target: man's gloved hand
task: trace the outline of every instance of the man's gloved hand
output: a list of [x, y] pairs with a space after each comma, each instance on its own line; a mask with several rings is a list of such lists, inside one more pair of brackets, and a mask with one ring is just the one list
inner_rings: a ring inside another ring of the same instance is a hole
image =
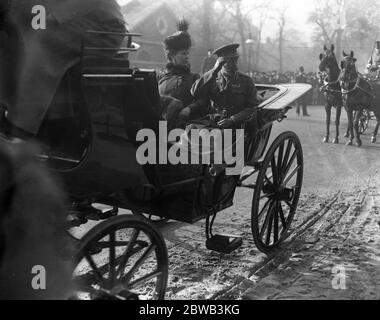
[[217, 60], [215, 65], [212, 70], [213, 70], [213, 75], [216, 76], [221, 70], [224, 64], [228, 63], [227, 62], [224, 58], [225, 57], [219, 57]]
[[219, 128], [224, 129], [231, 129], [236, 128], [236, 124], [235, 121], [230, 118], [226, 118], [228, 119], [224, 119], [218, 122], [218, 124], [217, 124]]

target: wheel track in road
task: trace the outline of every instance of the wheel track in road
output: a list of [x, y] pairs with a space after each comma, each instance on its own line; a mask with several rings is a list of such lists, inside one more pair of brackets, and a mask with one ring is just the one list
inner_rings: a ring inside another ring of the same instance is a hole
[[[342, 193], [339, 189], [334, 195], [327, 204], [323, 205], [323, 206], [290, 232], [287, 236], [283, 245], [276, 253], [266, 258], [263, 262], [258, 264], [250, 270], [249, 276], [246, 278], [240, 279], [232, 285], [216, 293], [210, 298], [211, 300], [226, 299], [236, 299], [237, 292], [240, 291], [240, 286], [255, 285], [255, 279], [259, 280], [289, 258], [293, 252], [292, 247], [296, 240], [302, 236], [306, 231], [311, 229], [313, 226], [330, 212], [332, 207], [339, 199]], [[350, 208], [348, 207], [340, 216], [342, 216]]]
[[[238, 292], [239, 286], [243, 286], [244, 280], [238, 283], [228, 291], [215, 298], [224, 299], [250, 298], [258, 295], [252, 295], [244, 296], [245, 292], [252, 292], [252, 288], [256, 287], [260, 288], [259, 283], [265, 279], [264, 283], [269, 282], [276, 276], [277, 272], [272, 275], [273, 272], [281, 266], [281, 270], [290, 269], [294, 269], [294, 261], [306, 259], [306, 266], [309, 262], [308, 255], [312, 254], [307, 250], [312, 246], [315, 250], [315, 244], [309, 245], [308, 238], [312, 237], [316, 238], [318, 257], [312, 255], [313, 267], [320, 271], [322, 265], [328, 266], [331, 262], [331, 258], [335, 256], [339, 259], [343, 257], [355, 241], [360, 241], [365, 234], [373, 234], [373, 244], [380, 238], [374, 236], [379, 232], [373, 229], [373, 223], [374, 219], [380, 224], [378, 210], [378, 206], [380, 199], [379, 193], [371, 195], [370, 183], [374, 186], [374, 190], [376, 190], [376, 183], [370, 178], [367, 183], [366, 187], [360, 190], [359, 194], [338, 192], [329, 203], [311, 216], [288, 235], [286, 242], [288, 246], [284, 251], [270, 257], [260, 266], [251, 271], [253, 272], [249, 279], [256, 279], [256, 281], [251, 281], [250, 286], [247, 290]], [[299, 286], [302, 281], [303, 274], [290, 276], [286, 280], [286, 286]], [[271, 294], [264, 297], [267, 299], [284, 298], [284, 295], [278, 290], [273, 289]], [[355, 290], [350, 294], [356, 295], [360, 292], [368, 293], [371, 289]], [[350, 271], [350, 258], [347, 258], [348, 263], [347, 270]], [[299, 256], [293, 252], [302, 252]], [[376, 285], [373, 286], [372, 290], [376, 291]], [[301, 245], [301, 249], [297, 251], [298, 245]], [[302, 241], [296, 241], [302, 237]], [[352, 270], [356, 274], [357, 270]], [[309, 230], [309, 234], [305, 233]]]

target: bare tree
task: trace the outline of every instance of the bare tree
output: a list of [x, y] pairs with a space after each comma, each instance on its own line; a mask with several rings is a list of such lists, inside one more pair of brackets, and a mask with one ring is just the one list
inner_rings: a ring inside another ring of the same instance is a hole
[[260, 65], [261, 54], [262, 42], [262, 38], [264, 27], [268, 19], [269, 9], [269, 4], [267, 1], [263, 1], [256, 11], [258, 16], [256, 20], [258, 22], [255, 25], [257, 29], [256, 53], [254, 63], [256, 67]]
[[287, 13], [288, 7], [287, 7], [284, 2], [275, 12], [276, 12], [273, 18], [277, 23], [278, 27], [278, 34], [277, 38], [278, 46], [278, 54], [279, 72], [282, 73], [283, 71], [284, 54], [285, 30], [287, 23]]

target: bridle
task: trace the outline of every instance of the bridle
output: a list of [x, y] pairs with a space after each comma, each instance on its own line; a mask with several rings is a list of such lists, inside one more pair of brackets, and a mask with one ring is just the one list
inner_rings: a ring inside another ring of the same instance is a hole
[[323, 93], [341, 93], [341, 90], [333, 89], [329, 87], [337, 84], [341, 85], [340, 78], [337, 79], [337, 80], [329, 82], [330, 81], [327, 81], [328, 76], [327, 74], [323, 80], [324, 84], [324, 85], [320, 87], [320, 91]]
[[[347, 65], [343, 70], [343, 71], [347, 72], [347, 66], [349, 66], [353, 67], [354, 72], [355, 70], [355, 75], [356, 77], [346, 81], [343, 80], [342, 76], [340, 76], [338, 80], [340, 80], [341, 86], [341, 92], [343, 95], [347, 95], [354, 92], [354, 91], [359, 90], [363, 92], [373, 98], [375, 97], [372, 93], [360, 86], [361, 80], [366, 81], [369, 85], [371, 90], [372, 90], [372, 86], [361, 74], [356, 71], [356, 68], [354, 62], [349, 60], [345, 60], [347, 61]], [[350, 84], [354, 84], [351, 90], [350, 88]]]
[[[329, 75], [325, 70], [324, 72], [325, 76], [323, 80], [323, 84], [324, 83], [320, 88], [320, 92], [322, 93], [326, 93], [341, 94], [341, 90], [330, 88], [335, 85], [340, 87], [340, 76], [338, 76], [337, 80], [333, 81], [328, 81]], [[331, 65], [331, 62], [329, 63], [324, 60], [328, 59], [331, 61], [332, 57], [327, 53], [326, 53], [322, 62], [321, 61], [321, 65], [323, 63], [329, 67], [329, 69], [331, 69], [330, 65]]]

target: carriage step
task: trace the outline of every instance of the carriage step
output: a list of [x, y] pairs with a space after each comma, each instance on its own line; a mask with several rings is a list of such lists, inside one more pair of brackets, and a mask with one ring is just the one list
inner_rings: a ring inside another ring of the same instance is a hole
[[206, 247], [209, 251], [210, 250], [225, 254], [229, 254], [241, 247], [243, 242], [241, 237], [237, 237], [229, 235], [216, 235], [206, 240]]

